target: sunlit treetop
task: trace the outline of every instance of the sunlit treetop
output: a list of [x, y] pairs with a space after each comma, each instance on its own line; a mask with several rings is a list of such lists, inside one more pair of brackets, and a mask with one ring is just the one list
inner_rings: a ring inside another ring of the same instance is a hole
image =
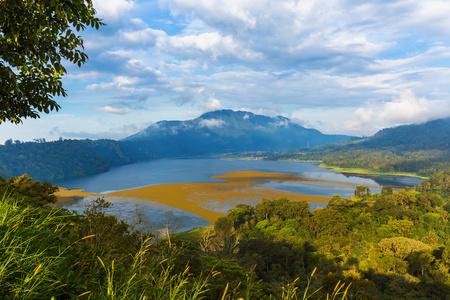
[[92, 0], [0, 0], [0, 123], [7, 121], [14, 123], [20, 123], [25, 118], [38, 118], [40, 113], [48, 113], [53, 110], [59, 110], [60, 106], [54, 99], [55, 95], [66, 96], [66, 92], [62, 86], [61, 77], [67, 71], [62, 64], [63, 59], [80, 66], [86, 62], [88, 56], [84, 53], [83, 40], [77, 33], [88, 27], [98, 28], [104, 24], [95, 16], [96, 12], [92, 4]]

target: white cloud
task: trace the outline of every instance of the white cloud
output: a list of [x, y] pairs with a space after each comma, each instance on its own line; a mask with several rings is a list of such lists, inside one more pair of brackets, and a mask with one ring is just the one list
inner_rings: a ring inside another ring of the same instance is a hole
[[195, 71], [199, 66], [199, 63], [195, 60], [183, 60], [179, 61], [173, 61], [169, 63], [161, 62], [160, 67], [162, 70], [168, 73], [191, 73]]
[[260, 107], [262, 106], [257, 106], [259, 107], [258, 109], [254, 109], [241, 107], [238, 111], [249, 112], [250, 112], [256, 115], [263, 115], [275, 118], [279, 116], [281, 114], [280, 110], [276, 109], [276, 107], [277, 106], [273, 105], [269, 108], [271, 109], [264, 109]]
[[389, 70], [401, 67], [406, 67], [428, 62], [433, 60], [445, 58], [450, 56], [450, 47], [436, 46], [429, 49], [425, 52], [418, 55], [406, 58], [396, 59], [390, 59], [376, 60], [371, 64], [367, 66], [369, 70], [379, 71], [384, 70]]
[[129, 85], [134, 85], [140, 82], [142, 80], [138, 77], [137, 77], [119, 76], [118, 76], [114, 78], [114, 83], [118, 85], [120, 88], [120, 86]]
[[274, 123], [271, 124], [275, 127], [289, 127], [289, 122], [288, 120], [283, 118], [280, 118]]
[[262, 54], [247, 48], [235, 41], [231, 35], [224, 36], [217, 32], [208, 32], [195, 35], [180, 36], [160, 37], [157, 42], [158, 48], [170, 53], [191, 57], [203, 57], [211, 59], [214, 61], [224, 57], [232, 57], [239, 60], [248, 61], [254, 61], [262, 59]]
[[244, 120], [248, 120], [249, 118], [249, 114], [245, 114], [243, 118]]
[[[176, 15], [193, 15], [195, 21], [201, 20], [213, 30], [217, 30], [217, 35], [228, 38], [242, 50], [246, 49], [248, 54], [257, 55], [252, 59], [264, 59], [264, 63], [279, 63], [283, 61], [290, 64], [307, 63], [312, 66], [320, 61], [329, 61], [330, 59], [354, 56], [364, 58], [369, 57], [394, 45], [391, 41], [386, 42], [376, 38], [372, 38], [371, 31], [362, 30], [365, 24], [378, 21], [379, 16], [371, 16], [373, 9], [364, 4], [348, 4], [344, 1], [312, 0], [305, 1], [287, 0], [272, 1], [268, 0], [257, 1], [253, 0], [226, 1], [216, 0], [160, 0]], [[309, 64], [308, 59], [314, 59]]]
[[221, 109], [221, 105], [220, 100], [217, 99], [213, 97], [210, 97], [204, 105], [204, 110], [205, 112], [219, 110]]
[[96, 10], [99, 17], [100, 18], [110, 22], [119, 20], [123, 16], [135, 7], [134, 1], [130, 0], [93, 0], [93, 5]]
[[[91, 84], [86, 87], [86, 91], [94, 92], [99, 91], [118, 91], [124, 93], [123, 96], [132, 94], [141, 93], [151, 93], [155, 92], [155, 89], [148, 86], [151, 83], [145, 80], [155, 81], [156, 74], [150, 74], [155, 76], [139, 77], [135, 76], [131, 77], [127, 76], [116, 76], [112, 78], [112, 82], [104, 82]], [[142, 85], [145, 87], [138, 87]], [[145, 83], [150, 83], [146, 85]]]
[[108, 90], [114, 88], [116, 85], [114, 83], [110, 83], [102, 82], [104, 83], [95, 84], [91, 84], [86, 87], [86, 90], [89, 91], [95, 91]]
[[65, 77], [65, 79], [72, 80], [81, 80], [86, 81], [93, 80], [97, 79], [102, 78], [103, 74], [97, 71], [92, 71], [90, 72], [84, 72], [74, 75], [76, 74], [67, 74]]
[[448, 17], [450, 13], [450, 3], [446, 0], [409, 1], [400, 1], [403, 5], [408, 7], [408, 13], [404, 18], [400, 19], [401, 23], [400, 25], [422, 31], [427, 34], [438, 35], [438, 36], [450, 34], [450, 21]]
[[359, 108], [354, 113], [358, 120], [354, 121], [346, 121], [345, 124], [345, 128], [349, 130], [361, 130], [363, 126], [369, 124], [372, 120], [373, 111], [371, 109]]
[[[82, 68], [67, 65], [68, 74], [63, 77], [63, 83], [70, 96], [60, 102], [63, 111], [80, 116], [73, 124], [79, 124], [75, 130], [69, 125], [60, 126], [66, 132], [73, 130], [80, 133], [104, 132], [127, 119], [156, 122], [162, 119], [190, 119], [205, 111], [223, 108], [238, 109], [244, 107], [246, 111], [272, 116], [284, 115], [298, 119], [300, 123], [327, 133], [373, 134], [376, 129], [404, 123], [419, 122], [450, 115], [450, 2], [446, 0], [376, 0], [362, 1], [340, 0], [160, 0], [143, 1], [128, 0], [95, 0], [94, 6], [107, 25], [99, 30], [86, 30], [81, 33], [89, 60]], [[46, 137], [31, 125], [11, 127], [2, 124], [0, 135], [19, 139], [24, 136]], [[87, 105], [103, 109], [109, 105], [112, 110], [127, 107], [132, 109], [126, 119], [120, 114], [98, 112], [93, 109], [86, 110]], [[29, 128], [30, 134], [20, 128]]]
[[225, 121], [218, 119], [204, 119], [200, 121], [199, 124], [200, 127], [205, 127], [210, 129], [215, 128], [219, 128], [223, 127], [226, 123]]
[[161, 39], [164, 40], [168, 38], [167, 34], [163, 31], [161, 30], [157, 30], [149, 28], [147, 28], [142, 30], [134, 31], [121, 32], [121, 38], [123, 38], [125, 42], [130, 43], [141, 45], [154, 46], [156, 45], [157, 41]]
[[108, 113], [119, 114], [126, 114], [130, 112], [130, 109], [126, 108], [124, 109], [114, 108], [110, 106], [106, 106], [102, 107], [96, 107], [95, 110]]
[[[406, 90], [398, 96], [393, 98], [391, 102], [384, 102], [383, 109], [379, 115], [380, 120], [391, 124], [416, 123], [424, 122], [432, 119], [446, 117], [450, 115], [450, 107], [442, 103], [442, 101], [431, 101], [424, 97], [418, 97], [410, 90]], [[448, 105], [448, 100], [446, 102]]]
[[132, 18], [130, 21], [130, 23], [139, 28], [147, 28], [147, 24], [140, 18]]

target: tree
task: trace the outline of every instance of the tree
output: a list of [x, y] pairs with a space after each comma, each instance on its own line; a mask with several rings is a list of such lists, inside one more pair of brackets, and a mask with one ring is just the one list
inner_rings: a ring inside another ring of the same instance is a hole
[[381, 251], [384, 255], [391, 256], [399, 258], [403, 260], [409, 255], [414, 252], [425, 250], [430, 250], [430, 246], [424, 243], [414, 239], [410, 239], [405, 237], [395, 237], [383, 239], [379, 242], [379, 246]]
[[383, 188], [382, 186], [381, 193], [387, 195], [392, 195], [393, 193], [393, 188], [390, 186], [384, 186]]
[[367, 186], [362, 185], [358, 185], [354, 193], [355, 196], [360, 197], [366, 197], [371, 195], [371, 191], [370, 190]]
[[12, 177], [7, 180], [0, 178], [0, 195], [7, 194], [15, 197], [20, 200], [22, 204], [27, 205], [38, 207], [45, 206], [52, 203], [56, 203], [57, 199], [56, 195], [53, 194], [58, 190], [58, 186], [53, 186], [50, 182], [46, 182], [42, 183], [38, 181], [34, 181], [31, 177], [24, 173], [21, 177]]
[[24, 117], [38, 118], [40, 112], [48, 113], [52, 110], [58, 110], [60, 107], [52, 97], [59, 96], [66, 96], [66, 90], [62, 87], [61, 76], [67, 71], [62, 64], [63, 59], [80, 66], [86, 62], [87, 56], [83, 51], [83, 40], [74, 33], [84, 29], [88, 26], [98, 29], [103, 23], [97, 18], [91, 0], [1, 0], [0, 5], [0, 123], [7, 121], [14, 123], [20, 123]]
[[425, 271], [430, 269], [435, 259], [430, 250], [422, 250], [411, 253], [408, 258], [410, 271], [413, 275], [418, 275], [416, 274], [424, 275]]

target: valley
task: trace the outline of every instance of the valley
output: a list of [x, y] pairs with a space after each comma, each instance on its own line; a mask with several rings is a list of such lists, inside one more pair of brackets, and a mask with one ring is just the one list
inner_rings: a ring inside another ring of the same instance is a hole
[[[255, 205], [266, 199], [287, 198], [294, 201], [307, 201], [314, 210], [319, 206], [325, 207], [332, 196], [339, 195], [345, 198], [353, 196], [356, 185], [365, 184], [374, 192], [380, 191], [382, 186], [389, 185], [399, 188], [419, 185], [422, 179], [412, 177], [392, 176], [347, 176], [318, 167], [318, 163], [296, 162], [252, 161], [209, 159], [165, 159], [139, 163], [114, 168], [107, 172], [90, 176], [58, 182], [60, 186], [71, 189], [63, 189], [56, 194], [61, 197], [75, 197], [79, 201], [67, 206], [68, 209], [76, 209], [81, 212], [84, 208], [84, 200], [102, 197], [115, 203], [108, 213], [120, 215], [125, 219], [131, 218], [135, 212], [132, 206], [139, 205], [155, 223], [162, 224], [165, 211], [175, 211], [184, 220], [183, 229], [188, 230], [202, 224], [207, 225], [215, 222], [220, 216], [224, 216], [229, 210], [240, 204]], [[135, 200], [146, 200], [137, 204]]]
[[318, 0], [248, 1], [123, 0], [0, 0], [0, 299], [17, 300], [450, 300], [450, 84], [449, 0], [335, 1]]
[[[428, 294], [437, 299], [449, 294], [449, 206], [448, 141], [447, 119], [429, 123], [386, 129], [371, 137], [328, 136], [299, 126], [282, 117], [272, 118], [225, 110], [209, 113], [191, 121], [159, 122], [124, 140], [68, 140], [28, 142], [10, 141], [0, 148], [0, 175], [10, 179], [0, 179], [0, 187], [5, 194], [0, 213], [9, 224], [3, 228], [20, 228], [18, 232], [5, 230], [5, 234], [14, 244], [28, 235], [41, 239], [31, 249], [42, 244], [50, 255], [39, 256], [38, 266], [24, 267], [24, 272], [36, 275], [43, 264], [61, 258], [63, 271], [58, 269], [56, 277], [71, 286], [59, 293], [66, 295], [76, 290], [78, 295], [89, 293], [81, 284], [87, 283], [97, 296], [110, 287], [107, 282], [121, 285], [115, 289], [124, 296], [132, 290], [137, 300], [142, 291], [168, 290], [181, 279], [184, 293], [206, 293], [209, 299], [230, 298], [284, 299], [285, 291], [291, 287], [294, 298], [297, 290], [317, 300], [337, 294], [344, 299], [425, 299]], [[78, 278], [63, 278], [69, 268]], [[26, 284], [14, 277], [7, 282]], [[30, 177], [48, 181], [40, 183]], [[196, 282], [204, 282], [197, 290]], [[35, 220], [45, 222], [34, 226]]]

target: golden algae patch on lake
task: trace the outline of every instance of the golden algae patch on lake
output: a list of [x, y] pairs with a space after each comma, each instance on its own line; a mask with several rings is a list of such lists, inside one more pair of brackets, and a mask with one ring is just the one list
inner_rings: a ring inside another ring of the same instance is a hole
[[59, 190], [54, 194], [58, 197], [81, 197], [92, 196], [96, 196], [97, 194], [89, 192], [85, 192], [84, 190], [80, 189], [68, 189], [63, 187], [59, 187]]
[[227, 173], [220, 175], [210, 177], [212, 178], [221, 179], [227, 181], [233, 182], [238, 181], [256, 181], [260, 180], [275, 181], [294, 181], [306, 180], [306, 179], [295, 175], [291, 173], [271, 172], [253, 171], [236, 171]]
[[189, 212], [193, 213], [213, 223], [220, 217], [225, 215], [224, 214], [206, 209], [200, 206], [196, 202], [187, 200], [190, 195], [199, 191], [199, 187], [195, 186], [198, 184], [182, 183], [154, 185], [135, 189], [113, 192], [106, 194], [109, 196], [131, 197], [143, 200], [149, 200]]
[[84, 190], [80, 189], [69, 189], [62, 187], [57, 187], [60, 189], [54, 194], [57, 198], [57, 202], [54, 204], [50, 206], [54, 208], [59, 208], [70, 205], [75, 204], [81, 199], [92, 196], [100, 196], [94, 193], [86, 192]]
[[329, 198], [323, 197], [297, 194], [271, 189], [258, 182], [262, 180], [267, 181], [286, 181], [301, 180], [301, 178], [289, 173], [282, 173], [251, 171], [236, 171], [217, 176], [213, 176], [213, 178], [225, 180], [225, 182], [195, 183], [181, 183], [154, 185], [135, 189], [113, 192], [109, 193], [108, 196], [132, 197], [144, 200], [148, 200], [171, 206], [186, 211], [193, 213], [213, 223], [228, 210], [241, 203], [246, 203], [254, 205], [263, 199], [275, 199], [285, 197], [291, 200], [304, 201], [329, 202]]

